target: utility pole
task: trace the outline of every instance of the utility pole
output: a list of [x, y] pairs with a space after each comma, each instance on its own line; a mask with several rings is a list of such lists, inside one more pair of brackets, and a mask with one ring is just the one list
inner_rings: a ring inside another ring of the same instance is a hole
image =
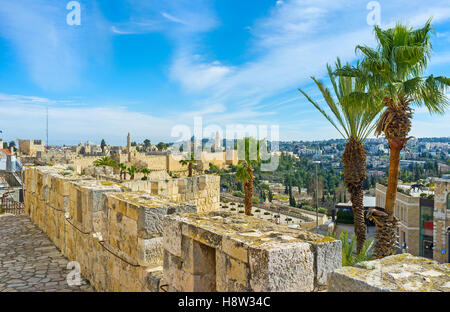
[[318, 209], [319, 205], [318, 200], [318, 164], [321, 162], [319, 161], [314, 161], [314, 162], [316, 166], [315, 170], [316, 176], [316, 233], [320, 232], [319, 231], [318, 213]]
[[47, 152], [49, 148], [48, 135], [48, 114], [49, 116], [48, 109], [48, 105], [46, 108], [46, 136], [47, 150]]

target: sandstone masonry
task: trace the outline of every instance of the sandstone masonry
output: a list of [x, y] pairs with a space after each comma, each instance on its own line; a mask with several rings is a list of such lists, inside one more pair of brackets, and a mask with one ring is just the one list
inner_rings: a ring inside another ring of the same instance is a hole
[[164, 254], [164, 279], [171, 291], [313, 291], [327, 284], [327, 274], [342, 265], [341, 241], [304, 231], [291, 229], [252, 217], [235, 215], [229, 212], [212, 212], [171, 215], [165, 217], [163, 238]]
[[[162, 222], [164, 215], [181, 212], [197, 212], [197, 206], [180, 201], [175, 202], [168, 197], [157, 194], [152, 194], [151, 190], [133, 191], [131, 187], [108, 181], [103, 181], [78, 175], [66, 166], [52, 166], [50, 167], [27, 167], [24, 174], [25, 210], [35, 224], [42, 229], [67, 258], [78, 261], [83, 274], [98, 291], [158, 291], [163, 262], [162, 241]], [[214, 180], [203, 187], [207, 194], [215, 194], [207, 188], [219, 189]], [[204, 197], [206, 201], [212, 201]]]

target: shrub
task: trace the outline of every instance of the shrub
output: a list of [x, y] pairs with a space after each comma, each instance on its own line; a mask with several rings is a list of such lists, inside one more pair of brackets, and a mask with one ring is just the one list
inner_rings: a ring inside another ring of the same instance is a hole
[[237, 197], [244, 198], [244, 193], [240, 191], [235, 191], [231, 194]]
[[233, 211], [236, 211], [236, 208], [232, 208], [229, 210]]
[[240, 210], [239, 213], [244, 213], [244, 211], [242, 210]]
[[303, 205], [301, 209], [303, 209], [309, 211], [315, 211], [315, 210], [312, 206], [308, 205]]
[[261, 210], [260, 209], [256, 209], [255, 212], [261, 212]]
[[270, 213], [266, 211], [265, 213], [264, 211], [264, 215], [270, 215]]
[[[372, 251], [371, 249], [374, 243], [374, 238], [369, 238], [365, 241], [361, 250], [359, 254], [355, 254], [354, 252], [356, 241], [356, 235], [353, 236], [349, 243], [349, 236], [348, 231], [343, 231], [340, 235], [339, 239], [342, 243], [342, 266], [352, 266], [360, 262], [372, 260]], [[326, 236], [330, 236], [336, 239], [336, 234], [329, 234]]]

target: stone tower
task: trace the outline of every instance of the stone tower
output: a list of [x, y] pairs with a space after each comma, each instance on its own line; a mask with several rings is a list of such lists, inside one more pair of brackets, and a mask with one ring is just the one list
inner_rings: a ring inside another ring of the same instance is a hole
[[215, 139], [214, 150], [215, 152], [219, 151], [221, 147], [220, 137], [219, 130], [218, 132], [217, 130]]
[[130, 133], [128, 133], [127, 138], [127, 150], [128, 158], [128, 162], [131, 162], [131, 137]]

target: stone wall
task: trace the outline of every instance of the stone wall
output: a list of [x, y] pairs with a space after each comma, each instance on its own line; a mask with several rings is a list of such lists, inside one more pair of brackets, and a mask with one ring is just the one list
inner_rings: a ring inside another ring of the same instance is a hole
[[433, 238], [434, 247], [433, 252], [433, 259], [442, 262], [450, 262], [450, 258], [449, 254], [450, 250], [450, 233], [448, 230], [450, 226], [450, 179], [436, 179], [435, 184], [434, 211], [433, 215], [434, 219]]
[[223, 212], [207, 212], [205, 213], [169, 215], [165, 217], [163, 238], [164, 254], [164, 279], [171, 291], [222, 291], [226, 292], [247, 291], [313, 291], [327, 285], [327, 274], [342, 265], [342, 246], [339, 240], [305, 231], [292, 229], [255, 218]]
[[[418, 256], [420, 255], [420, 198], [411, 196], [398, 192], [397, 191], [394, 215], [399, 219], [398, 232], [398, 238], [400, 247], [405, 243], [407, 247], [407, 251], [412, 254]], [[385, 208], [386, 187], [380, 184], [376, 184], [376, 207]]]
[[413, 256], [410, 254], [399, 254], [376, 260], [362, 262], [355, 267], [345, 267], [336, 270], [329, 275], [329, 284], [328, 291], [337, 292], [403, 292], [407, 291], [420, 292], [450, 292], [450, 264], [440, 264], [429, 259]]
[[202, 175], [189, 178], [183, 178], [146, 181], [126, 181], [121, 184], [129, 188], [133, 191], [147, 191], [154, 195], [158, 195], [165, 196], [176, 202], [185, 202], [197, 206], [198, 212], [214, 210], [219, 210], [220, 202], [220, 176], [212, 175]]
[[163, 256], [162, 247], [163, 217], [167, 214], [198, 211], [196, 206], [182, 202], [176, 202], [167, 197], [142, 191], [133, 191], [125, 185], [108, 181], [103, 181], [78, 175], [66, 166], [55, 166], [51, 167], [26, 167], [24, 174], [25, 211], [31, 218], [49, 237], [67, 258], [79, 262], [82, 273], [98, 291], [158, 291], [158, 283], [154, 283], [162, 273]]

